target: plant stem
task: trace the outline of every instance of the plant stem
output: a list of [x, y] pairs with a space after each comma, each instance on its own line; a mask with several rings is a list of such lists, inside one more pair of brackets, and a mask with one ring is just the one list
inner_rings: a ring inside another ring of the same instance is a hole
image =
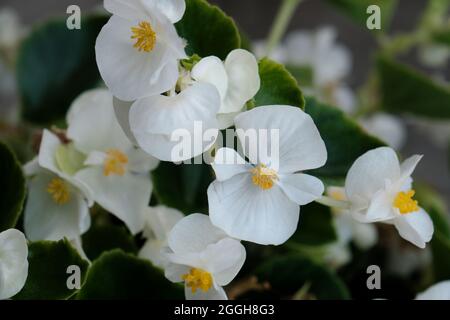
[[326, 206], [331, 207], [342, 209], [348, 209], [350, 208], [350, 204], [348, 201], [338, 200], [332, 198], [327, 196], [322, 196], [322, 197], [314, 201], [316, 202]]
[[283, 0], [272, 27], [268, 38], [266, 50], [266, 55], [269, 56], [272, 52], [278, 45], [282, 38], [294, 13], [296, 8], [302, 0]]

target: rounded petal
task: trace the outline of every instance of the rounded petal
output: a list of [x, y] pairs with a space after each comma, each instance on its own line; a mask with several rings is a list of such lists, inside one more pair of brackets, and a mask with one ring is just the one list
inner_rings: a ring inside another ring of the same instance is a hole
[[159, 164], [159, 160], [147, 154], [140, 149], [132, 148], [128, 153], [129, 165], [128, 167], [131, 173], [145, 174], [155, 169]]
[[280, 176], [279, 184], [282, 189], [289, 198], [292, 201], [300, 205], [304, 205], [309, 203], [321, 197], [324, 191], [324, 185], [322, 181], [310, 175], [304, 174], [287, 174], [289, 175]]
[[356, 222], [358, 221], [353, 221], [352, 225], [353, 237], [354, 242], [358, 248], [363, 249], [361, 250], [366, 250], [370, 248], [376, 244], [378, 240], [378, 233], [376, 227], [372, 224], [362, 223]]
[[144, 236], [148, 239], [154, 236], [158, 240], [162, 242], [166, 242], [169, 234], [172, 229], [179, 221], [185, 217], [183, 213], [176, 209], [170, 208], [163, 205], [158, 206], [146, 208], [145, 212], [146, 226], [144, 229]]
[[28, 249], [27, 242], [23, 233], [15, 229], [9, 229], [0, 233], [0, 300], [8, 299], [17, 294], [24, 287], [28, 274]]
[[37, 175], [29, 181], [29, 188], [24, 217], [24, 227], [26, 235], [31, 241], [48, 240], [54, 241], [63, 239], [65, 237], [69, 239], [74, 239], [78, 237], [88, 230], [90, 226], [90, 217], [88, 205], [86, 201], [76, 188], [69, 186], [70, 198], [66, 204], [56, 204], [47, 190], [50, 183], [55, 176], [44, 173]]
[[254, 97], [260, 88], [260, 80], [258, 63], [254, 55], [246, 50], [241, 49], [237, 49], [230, 52], [225, 61], [225, 67], [228, 78], [228, 90], [219, 113], [223, 113], [238, 112], [244, 107], [245, 103]]
[[401, 173], [401, 178], [404, 182], [405, 179], [409, 179], [415, 169], [417, 165], [423, 157], [423, 155], [415, 155], [410, 157], [401, 163], [400, 169]]
[[450, 280], [446, 280], [448, 281], [443, 281], [436, 284], [435, 284], [423, 292], [418, 294], [416, 298], [416, 300], [450, 300]]
[[389, 220], [396, 216], [396, 212], [393, 207], [393, 199], [387, 192], [383, 190], [379, 190], [379, 191], [375, 193], [371, 200], [369, 201], [369, 205], [367, 211], [363, 214], [364, 218], [362, 222], [373, 222]]
[[208, 193], [209, 211], [212, 223], [219, 228], [223, 229], [227, 234], [234, 238], [266, 245], [270, 244], [277, 245], [282, 244], [290, 238], [297, 228], [299, 217], [299, 206], [288, 198], [279, 186], [275, 185], [270, 189], [263, 190], [253, 184], [250, 174], [240, 174], [222, 182], [216, 180], [208, 187]]
[[144, 209], [149, 205], [152, 188], [152, 185], [148, 175], [138, 175], [127, 173], [123, 176], [113, 175], [109, 176], [105, 176], [101, 167], [89, 167], [78, 172], [75, 176], [91, 188], [93, 191], [94, 200], [101, 206], [108, 211], [124, 222], [133, 234], [140, 232], [144, 226]]
[[199, 253], [206, 249], [210, 244], [214, 244], [223, 239], [226, 238], [226, 234], [221, 230], [212, 225], [210, 219], [207, 215], [199, 214], [192, 214], [187, 216], [178, 222], [172, 229], [169, 235], [168, 242], [170, 248], [174, 253], [175, 255], [182, 254]]
[[241, 110], [237, 112], [225, 113], [219, 113], [217, 114], [217, 118], [219, 125], [219, 129], [221, 130], [226, 129], [234, 125], [234, 118], [244, 110]]
[[228, 87], [228, 77], [223, 62], [218, 58], [214, 56], [210, 56], [202, 59], [194, 66], [191, 73], [191, 77], [196, 80], [208, 83], [214, 85], [218, 91], [223, 101], [227, 93]]
[[175, 283], [182, 282], [183, 282], [183, 280], [182, 276], [188, 273], [189, 273], [190, 267], [188, 266], [169, 262], [165, 267], [164, 269], [165, 273], [165, 277], [170, 281]]
[[222, 148], [217, 150], [214, 161], [211, 165], [215, 173], [217, 180], [222, 181], [227, 180], [236, 175], [242, 173], [250, 171], [252, 167], [233, 149], [229, 148]]
[[434, 232], [434, 226], [432, 221], [428, 214], [422, 209], [418, 211], [407, 214], [401, 215], [394, 220], [393, 222], [401, 237], [417, 246], [418, 247], [423, 249], [426, 245], [426, 243], [430, 241]]
[[393, 149], [386, 147], [380, 147], [367, 152], [358, 158], [353, 164], [349, 170], [346, 179], [345, 185], [347, 197], [350, 201], [362, 205], [367, 205], [376, 192], [386, 187], [386, 181], [396, 182], [400, 177], [400, 165], [396, 154]]
[[369, 133], [380, 138], [380, 139], [384, 141], [391, 147], [397, 150], [402, 147], [406, 139], [406, 129], [401, 121], [396, 117], [389, 114], [381, 113], [376, 113], [370, 117], [361, 120], [360, 123]]
[[140, 250], [138, 254], [139, 257], [142, 258], [150, 260], [152, 264], [158, 267], [162, 268], [164, 267], [166, 263], [166, 259], [164, 257], [161, 253], [161, 249], [163, 248], [163, 244], [160, 240], [147, 240], [144, 245]]
[[206, 292], [205, 292], [201, 290], [197, 290], [194, 294], [190, 288], [186, 286], [185, 287], [185, 294], [186, 300], [228, 300], [227, 296], [223, 288], [218, 286], [213, 286]]

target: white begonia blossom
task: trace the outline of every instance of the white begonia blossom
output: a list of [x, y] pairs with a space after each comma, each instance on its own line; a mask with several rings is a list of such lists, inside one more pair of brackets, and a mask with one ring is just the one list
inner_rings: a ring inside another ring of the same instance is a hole
[[392, 148], [397, 150], [401, 148], [404, 144], [406, 140], [406, 129], [404, 125], [399, 118], [385, 113], [377, 113], [370, 116], [359, 120], [359, 123], [371, 134], [379, 138], [383, 141], [387, 143]]
[[434, 231], [434, 227], [431, 219], [424, 209], [419, 206], [417, 201], [413, 199], [415, 192], [412, 188], [412, 180], [411, 175], [422, 156], [416, 155], [409, 158], [400, 164], [397, 155], [393, 149], [386, 147], [382, 147], [369, 151], [358, 158], [351, 167], [347, 175], [345, 183], [346, 195], [350, 205], [350, 211], [354, 218], [362, 222], [383, 222], [395, 225], [401, 237], [423, 249], [431, 239]]
[[25, 284], [28, 276], [28, 248], [26, 239], [22, 232], [15, 229], [9, 229], [0, 233], [0, 300], [9, 299], [21, 291]]
[[447, 281], [442, 281], [433, 285], [423, 292], [418, 294], [416, 297], [416, 300], [450, 300], [450, 280], [445, 280]]
[[164, 206], [159, 206], [146, 208], [146, 215], [145, 213], [146, 223], [143, 230], [143, 235], [146, 239], [146, 241], [139, 253], [139, 257], [149, 259], [154, 265], [162, 268], [165, 266], [166, 262], [163, 255], [161, 254], [161, 250], [165, 247], [167, 247], [167, 242], [168, 236], [173, 227], [184, 217], [184, 214], [175, 209]]
[[165, 267], [165, 275], [171, 282], [184, 282], [186, 299], [191, 300], [227, 300], [227, 295], [222, 287], [230, 283], [236, 276], [245, 262], [246, 254], [245, 248], [238, 240], [230, 238], [221, 230], [213, 226], [208, 216], [201, 214], [191, 214], [180, 221], [174, 226], [169, 235], [168, 244], [165, 253], [168, 263]]
[[113, 104], [113, 97], [106, 89], [96, 89], [83, 94], [75, 100], [68, 113], [67, 118], [68, 127], [67, 136], [73, 143], [75, 148], [87, 156], [83, 168], [76, 172], [75, 177], [89, 187], [93, 198], [97, 203], [123, 221], [134, 235], [144, 228], [144, 210], [149, 204], [152, 188], [149, 172], [158, 165], [158, 161], [133, 146], [124, 133], [116, 119]]
[[89, 229], [91, 221], [88, 208], [93, 204], [91, 191], [88, 186], [76, 178], [62, 171], [58, 164], [56, 157], [58, 150], [63, 144], [59, 138], [48, 130], [44, 130], [38, 157], [25, 165], [24, 171], [28, 178], [28, 195], [24, 215], [24, 227], [26, 235], [31, 241], [46, 240], [59, 240], [65, 237], [73, 241]]
[[104, 26], [99, 35], [95, 46], [97, 63], [103, 79], [112, 93], [120, 99], [126, 101], [131, 101], [148, 96], [160, 94], [173, 88], [177, 82], [179, 74], [178, 69], [179, 60], [186, 58], [184, 41], [179, 37], [173, 24], [182, 18], [185, 10], [185, 2], [181, 0], [105, 0], [104, 5], [106, 10], [113, 14], [108, 23]]
[[[300, 205], [305, 205], [322, 196], [324, 185], [320, 180], [301, 171], [318, 168], [324, 165], [327, 159], [326, 147], [311, 117], [299, 108], [288, 106], [263, 106], [240, 114], [234, 119], [238, 138], [246, 156], [251, 162], [247, 163], [235, 150], [228, 148], [219, 149], [212, 165], [217, 178], [208, 188], [209, 211], [212, 223], [223, 230], [232, 237], [261, 244], [282, 244], [295, 232], [299, 219]], [[246, 142], [246, 135], [253, 133], [260, 136], [257, 141]], [[271, 136], [270, 139], [264, 139], [264, 132]], [[272, 138], [271, 133], [277, 133], [278, 138]], [[268, 154], [267, 150], [272, 150], [272, 154]], [[250, 148], [245, 147], [248, 143]]]
[[221, 105], [217, 115], [220, 129], [224, 129], [233, 125], [234, 117], [244, 109], [246, 102], [252, 99], [260, 89], [260, 80], [258, 63], [254, 55], [247, 51], [242, 49], [236, 49], [229, 53], [224, 63], [218, 58], [214, 56], [210, 56], [202, 59], [194, 66], [191, 73], [191, 77], [196, 80], [206, 82], [214, 85], [219, 91], [221, 98]]

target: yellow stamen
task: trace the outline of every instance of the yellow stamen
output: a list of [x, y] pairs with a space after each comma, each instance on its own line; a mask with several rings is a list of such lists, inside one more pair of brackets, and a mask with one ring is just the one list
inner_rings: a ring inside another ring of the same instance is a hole
[[398, 208], [401, 214], [406, 214], [417, 211], [419, 210], [418, 201], [413, 199], [415, 192], [414, 190], [410, 190], [406, 192], [399, 192], [394, 200], [394, 207]]
[[265, 190], [269, 189], [273, 187], [275, 181], [278, 180], [277, 172], [275, 170], [268, 168], [263, 164], [261, 164], [251, 170], [252, 175], [252, 180], [255, 185], [260, 187], [261, 189]]
[[182, 280], [186, 282], [187, 287], [191, 288], [192, 292], [193, 293], [194, 293], [199, 289], [200, 289], [204, 292], [206, 292], [212, 287], [213, 283], [212, 275], [210, 273], [198, 268], [191, 268], [189, 273], [187, 274], [182, 275]]
[[69, 189], [67, 185], [63, 180], [58, 178], [53, 178], [50, 182], [47, 187], [47, 191], [52, 197], [53, 201], [59, 205], [63, 205], [70, 201], [70, 193]]
[[145, 21], [141, 21], [136, 27], [131, 27], [132, 34], [131, 39], [136, 39], [136, 44], [135, 42], [134, 47], [138, 49], [139, 52], [143, 51], [147, 52], [151, 52], [154, 48], [156, 41], [156, 34], [152, 27], [150, 23]]
[[122, 152], [116, 149], [112, 149], [106, 152], [107, 155], [104, 164], [104, 175], [106, 176], [110, 176], [111, 174], [115, 174], [121, 176], [125, 175], [126, 169], [126, 165], [128, 164], [129, 160], [127, 156]]

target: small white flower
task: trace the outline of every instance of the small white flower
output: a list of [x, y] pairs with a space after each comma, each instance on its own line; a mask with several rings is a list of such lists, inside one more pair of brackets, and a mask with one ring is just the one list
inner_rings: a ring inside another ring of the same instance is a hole
[[28, 249], [27, 242], [23, 233], [15, 229], [10, 229], [0, 233], [0, 300], [9, 299], [21, 291], [25, 284], [28, 274]]
[[394, 116], [388, 114], [382, 113], [377, 113], [369, 117], [361, 119], [359, 122], [369, 133], [379, 138], [388, 144], [392, 148], [397, 150], [401, 148], [404, 144], [406, 139], [406, 129], [400, 119]]
[[26, 235], [31, 241], [46, 240], [59, 240], [65, 237], [73, 241], [89, 229], [91, 221], [89, 213], [89, 206], [93, 205], [91, 192], [85, 184], [74, 177], [62, 171], [57, 162], [56, 157], [57, 150], [62, 144], [59, 138], [49, 131], [44, 130], [38, 158], [28, 163], [24, 168], [25, 174], [29, 177], [28, 184], [28, 194], [24, 217], [24, 227]]
[[146, 208], [146, 215], [145, 213], [146, 223], [143, 232], [143, 236], [147, 239], [146, 242], [139, 252], [139, 257], [149, 259], [155, 266], [164, 267], [166, 262], [161, 253], [162, 248], [167, 246], [168, 235], [177, 222], [181, 220], [184, 216], [180, 211], [164, 206], [157, 206], [155, 207], [150, 207]]
[[186, 57], [184, 50], [184, 41], [178, 36], [173, 24], [181, 19], [185, 10], [185, 0], [104, 0], [105, 9], [113, 14], [109, 21], [102, 29], [97, 39], [96, 46], [96, 54], [97, 62], [101, 75], [109, 89], [121, 100], [130, 101], [168, 91], [174, 86], [178, 78], [178, 61]]
[[375, 222], [380, 221], [394, 225], [399, 232], [400, 236], [421, 248], [425, 247], [426, 243], [430, 241], [434, 231], [434, 227], [430, 217], [418, 204], [413, 198], [415, 192], [412, 188], [412, 180], [411, 175], [422, 156], [416, 155], [409, 158], [400, 164], [395, 151], [387, 147], [381, 147], [368, 152], [358, 158], [348, 172], [345, 184], [346, 194], [351, 206], [350, 210], [354, 218], [362, 222]]
[[246, 102], [252, 99], [260, 89], [260, 80], [257, 61], [254, 55], [247, 51], [242, 49], [236, 49], [229, 54], [223, 63], [219, 58], [212, 56], [204, 58], [197, 63], [193, 68], [191, 74], [193, 79], [213, 84], [219, 91], [221, 98], [221, 105], [218, 114], [219, 128], [224, 129], [230, 127], [233, 123], [234, 117], [241, 112], [245, 106]]
[[113, 105], [113, 97], [107, 90], [97, 89], [85, 93], [75, 100], [69, 111], [67, 118], [68, 127], [67, 132], [67, 137], [72, 140], [77, 149], [87, 155], [83, 168], [75, 173], [75, 177], [89, 187], [93, 198], [97, 203], [123, 221], [133, 234], [141, 231], [144, 225], [144, 209], [148, 206], [152, 189], [152, 185], [148, 173], [158, 165], [158, 161], [133, 146], [122, 130], [115, 116]]
[[436, 284], [435, 284], [423, 292], [418, 294], [416, 297], [416, 300], [450, 300], [450, 280], [446, 280], [448, 281], [443, 281]]
[[235, 277], [243, 265], [246, 257], [245, 247], [237, 240], [228, 238], [226, 234], [221, 230], [212, 225], [208, 216], [200, 214], [191, 214], [180, 221], [175, 225], [169, 235], [166, 255], [169, 262], [165, 269], [165, 274], [168, 279], [173, 282], [185, 282], [185, 295], [188, 300], [223, 300], [227, 299], [226, 294], [222, 287], [230, 283]]
[[[282, 244], [296, 231], [299, 218], [299, 205], [304, 205], [313, 201], [321, 196], [324, 190], [324, 184], [315, 177], [299, 172], [320, 167], [325, 164], [327, 157], [326, 147], [311, 117], [298, 108], [289, 106], [264, 106], [242, 113], [235, 118], [235, 124], [240, 143], [251, 163], [247, 163], [234, 149], [224, 148], [218, 150], [213, 165], [217, 180], [208, 187], [209, 211], [213, 224], [224, 230], [232, 237], [261, 244]], [[246, 149], [245, 132], [266, 130], [279, 132], [279, 141], [273, 140], [258, 143], [266, 144], [267, 150], [279, 149], [279, 159], [274, 155], [268, 155], [264, 147], [253, 145]]]

